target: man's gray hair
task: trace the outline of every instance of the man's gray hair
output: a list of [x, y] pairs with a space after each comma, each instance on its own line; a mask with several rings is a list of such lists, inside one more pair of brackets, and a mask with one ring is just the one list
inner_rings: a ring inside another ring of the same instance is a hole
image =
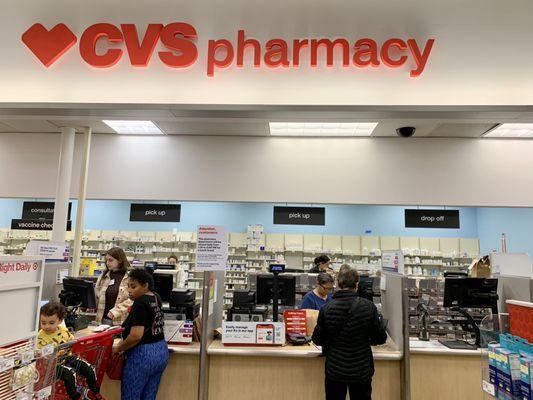
[[343, 264], [340, 268], [337, 278], [338, 285], [340, 289], [356, 289], [359, 281], [359, 273], [353, 268], [347, 264]]

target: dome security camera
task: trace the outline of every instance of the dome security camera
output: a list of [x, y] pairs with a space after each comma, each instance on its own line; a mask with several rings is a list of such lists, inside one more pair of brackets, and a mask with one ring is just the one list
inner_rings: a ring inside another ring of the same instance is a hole
[[414, 127], [401, 127], [396, 129], [396, 132], [398, 136], [406, 138], [409, 137], [413, 136], [416, 130], [416, 128]]

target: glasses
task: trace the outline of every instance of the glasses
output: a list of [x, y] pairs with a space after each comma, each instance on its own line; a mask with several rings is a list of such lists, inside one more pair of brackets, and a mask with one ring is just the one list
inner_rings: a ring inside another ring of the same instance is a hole
[[319, 285], [324, 291], [329, 292], [333, 291], [333, 286], [331, 287], [326, 287], [322, 285], [319, 284]]

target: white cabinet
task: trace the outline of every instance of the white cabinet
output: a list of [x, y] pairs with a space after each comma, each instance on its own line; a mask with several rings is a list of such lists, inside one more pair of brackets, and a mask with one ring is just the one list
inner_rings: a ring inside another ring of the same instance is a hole
[[418, 237], [401, 237], [400, 240], [400, 248], [410, 254], [411, 253], [415, 250], [419, 250], [420, 248], [420, 241]]
[[380, 238], [381, 250], [399, 250], [400, 248], [400, 241], [399, 237], [393, 236], [383, 236]]
[[75, 232], [76, 231], [70, 230], [72, 231], [67, 231], [65, 236], [65, 240], [68, 241], [72, 241], [74, 240]]
[[[101, 235], [102, 240], [107, 241], [113, 241], [119, 238], [120, 232], [117, 230], [102, 230]], [[94, 239], [90, 239], [88, 240], [92, 240]]]
[[342, 250], [343, 254], [348, 255], [360, 255], [361, 253], [361, 237], [359, 236], [342, 236]]
[[193, 242], [193, 232], [178, 232], [177, 235], [177, 240], [181, 242]]
[[246, 247], [246, 240], [247, 236], [246, 233], [229, 233], [229, 246], [233, 247], [244, 248]]
[[477, 257], [481, 254], [480, 253], [479, 239], [475, 238], [461, 238], [460, 241], [460, 250], [461, 256]]
[[459, 238], [440, 238], [440, 250], [443, 256], [450, 257], [458, 257], [460, 252]]
[[271, 251], [284, 251], [285, 245], [284, 234], [280, 234], [268, 233], [267, 234], [262, 236], [266, 236], [266, 242], [265, 246], [266, 250]]
[[324, 235], [322, 238], [322, 250], [327, 253], [334, 254], [341, 254], [342, 252], [342, 237], [339, 235]]
[[288, 251], [303, 251], [303, 235], [299, 234], [285, 234], [285, 250]]
[[378, 253], [381, 247], [380, 246], [380, 237], [374, 236], [362, 236], [361, 238], [361, 242], [362, 254], [365, 255], [376, 253]]
[[127, 232], [121, 231], [121, 236], [125, 239], [130, 240], [134, 238], [136, 236], [140, 242], [155, 242], [156, 240], [156, 232], [150, 231], [145, 231], [131, 232]]
[[164, 243], [167, 242], [174, 242], [175, 240], [175, 236], [173, 232], [171, 231], [159, 231], [161, 232], [156, 232], [155, 237], [156, 241]]
[[102, 233], [102, 231], [98, 230], [85, 230], [83, 235], [85, 240], [94, 241], [96, 241], [103, 240]]
[[303, 238], [304, 242], [304, 251], [307, 252], [322, 252], [322, 235], [312, 234], [305, 234]]
[[440, 251], [440, 246], [439, 239], [437, 238], [433, 238], [421, 237], [420, 240], [420, 249], [422, 253], [425, 249], [429, 254], [435, 253]]

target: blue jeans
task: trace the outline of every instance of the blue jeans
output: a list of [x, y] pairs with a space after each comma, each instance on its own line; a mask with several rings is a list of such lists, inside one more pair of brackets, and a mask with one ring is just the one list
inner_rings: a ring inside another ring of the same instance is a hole
[[154, 343], [137, 345], [127, 353], [123, 370], [121, 385], [121, 400], [155, 400], [162, 375], [168, 363], [169, 353], [167, 344], [164, 340]]

